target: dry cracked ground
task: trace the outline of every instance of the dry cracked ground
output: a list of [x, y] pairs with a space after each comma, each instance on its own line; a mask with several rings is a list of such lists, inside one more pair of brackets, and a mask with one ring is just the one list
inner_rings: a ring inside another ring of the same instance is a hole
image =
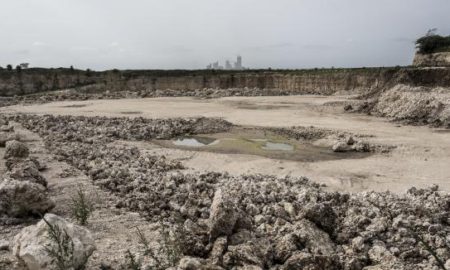
[[[0, 191], [0, 269], [323, 269], [368, 270], [391, 269], [450, 269], [450, 168], [450, 135], [448, 126], [416, 126], [379, 117], [344, 111], [359, 102], [351, 96], [304, 96], [194, 98], [190, 97], [172, 97], [48, 102], [41, 104], [15, 105], [1, 108], [0, 173], [3, 177]], [[87, 203], [83, 209], [90, 213], [86, 224], [80, 225], [80, 195]]]

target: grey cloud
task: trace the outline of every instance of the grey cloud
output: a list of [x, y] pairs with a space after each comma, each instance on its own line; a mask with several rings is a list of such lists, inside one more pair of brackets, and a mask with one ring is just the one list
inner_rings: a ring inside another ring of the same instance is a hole
[[414, 40], [431, 28], [437, 27], [440, 33], [450, 35], [450, 1], [446, 0], [268, 0], [170, 0], [136, 0], [132, 1], [114, 0], [23, 0], [19, 1], [4, 1], [0, 10], [0, 35], [5, 42], [0, 42], [0, 66], [28, 61], [34, 66], [56, 67], [73, 65], [80, 68], [102, 69], [125, 68], [204, 68], [206, 64], [216, 60], [234, 59], [237, 54], [242, 54], [245, 65], [250, 67], [297, 68], [324, 66], [346, 67], [351, 66], [408, 65], [414, 53]]

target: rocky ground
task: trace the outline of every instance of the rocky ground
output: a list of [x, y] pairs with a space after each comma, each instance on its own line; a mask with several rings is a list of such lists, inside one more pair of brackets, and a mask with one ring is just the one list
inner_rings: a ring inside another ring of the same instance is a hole
[[441, 87], [413, 87], [400, 84], [388, 89], [371, 91], [360, 96], [360, 101], [354, 102], [350, 102], [344, 107], [348, 111], [364, 112], [378, 116], [387, 117], [396, 121], [409, 124], [422, 125], [429, 125], [437, 127], [441, 127], [450, 128], [450, 89]]
[[30, 95], [0, 98], [0, 107], [9, 106], [17, 104], [27, 104], [46, 103], [56, 101], [72, 100], [111, 99], [136, 98], [157, 97], [186, 97], [209, 98], [214, 98], [234, 96], [286, 96], [300, 94], [306, 94], [302, 91], [291, 91], [276, 89], [242, 88], [230, 88], [226, 89], [207, 89], [185, 90], [173, 90], [169, 89], [161, 90], [120, 91], [92, 92], [73, 89], [51, 92], [41, 93]]
[[[345, 110], [349, 112], [362, 112], [388, 118], [400, 122], [418, 125], [431, 125], [437, 127], [450, 127], [450, 89], [443, 87], [413, 86], [398, 84], [394, 86], [386, 88], [375, 88], [363, 91], [359, 95], [359, 101], [353, 101], [342, 103]], [[231, 88], [227, 89], [208, 89], [186, 90], [156, 90], [92, 92], [73, 89], [7, 98], [0, 98], [0, 107], [9, 106], [19, 104], [28, 104], [45, 103], [57, 101], [72, 100], [120, 99], [127, 98], [166, 97], [183, 97], [214, 98], [238, 96], [278, 96], [301, 95], [308, 94], [303, 91], [291, 91], [276, 89], [242, 88]]]
[[[22, 227], [36, 223], [41, 215], [50, 212], [62, 217], [46, 216], [51, 223], [66, 228], [71, 239], [78, 239], [74, 254], [91, 255], [87, 263], [87, 269], [346, 269], [450, 269], [450, 196], [435, 186], [425, 189], [410, 188], [405, 194], [370, 192], [356, 193], [330, 192], [305, 177], [278, 177], [262, 175], [232, 175], [214, 172], [185, 172], [183, 162], [144, 152], [138, 148], [117, 143], [118, 140], [135, 140], [168, 139], [181, 135], [223, 132], [233, 127], [228, 121], [212, 118], [174, 118], [162, 119], [16, 115], [2, 118], [2, 145], [4, 179], [0, 187], [1, 202], [14, 202], [0, 204], [1, 225], [0, 235], [7, 241], [0, 244], [0, 265], [6, 269], [18, 269], [28, 262], [29, 269], [44, 269], [31, 267], [30, 258], [38, 258], [40, 262], [50, 263], [41, 246], [47, 239], [36, 241], [45, 226], [42, 222], [21, 232]], [[68, 204], [77, 184], [81, 184], [94, 195], [96, 203], [87, 227], [76, 225]], [[329, 135], [330, 130], [309, 128], [274, 129], [273, 131], [300, 139], [318, 138]], [[344, 134], [340, 146], [346, 149], [358, 144], [358, 137], [351, 138]], [[82, 260], [72, 259], [73, 266], [78, 266]], [[362, 151], [370, 151], [370, 146], [362, 146]], [[26, 235], [36, 235], [32, 240]], [[28, 251], [29, 245], [36, 248]], [[35, 250], [42, 250], [37, 256]]]

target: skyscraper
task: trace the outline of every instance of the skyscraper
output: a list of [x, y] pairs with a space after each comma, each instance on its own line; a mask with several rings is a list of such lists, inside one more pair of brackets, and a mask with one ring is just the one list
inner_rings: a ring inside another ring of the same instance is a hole
[[235, 69], [237, 70], [241, 70], [242, 68], [242, 58], [239, 54], [239, 56], [237, 56], [237, 61], [235, 63]]
[[233, 68], [229, 60], [227, 60], [225, 65], [225, 69], [229, 70], [233, 69]]

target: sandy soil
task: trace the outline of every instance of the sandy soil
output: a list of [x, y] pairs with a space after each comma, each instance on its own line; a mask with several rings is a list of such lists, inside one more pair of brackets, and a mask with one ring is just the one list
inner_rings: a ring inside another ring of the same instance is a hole
[[402, 126], [385, 119], [363, 115], [343, 113], [342, 106], [332, 106], [349, 99], [345, 96], [324, 97], [320, 96], [290, 96], [286, 97], [234, 97], [205, 100], [189, 98], [167, 98], [75, 101], [57, 102], [39, 105], [6, 107], [1, 109], [1, 113], [65, 114], [95, 116], [124, 116], [133, 117], [138, 116], [154, 118], [202, 116], [223, 118], [237, 125], [284, 127], [297, 125], [304, 126], [313, 126], [375, 136], [370, 141], [397, 146], [395, 150], [388, 154], [377, 154], [361, 159], [345, 159], [328, 161], [304, 162], [272, 159], [254, 155], [226, 154], [165, 148], [149, 143], [138, 143], [141, 147], [158, 154], [162, 153], [172, 158], [180, 158], [184, 160], [184, 164], [194, 170], [226, 171], [233, 174], [250, 173], [259, 173], [279, 175], [293, 175], [306, 176], [317, 182], [324, 183], [334, 190], [358, 191], [367, 190], [402, 192], [412, 186], [423, 187], [438, 184], [444, 191], [450, 191], [450, 133], [431, 129], [426, 127]]

